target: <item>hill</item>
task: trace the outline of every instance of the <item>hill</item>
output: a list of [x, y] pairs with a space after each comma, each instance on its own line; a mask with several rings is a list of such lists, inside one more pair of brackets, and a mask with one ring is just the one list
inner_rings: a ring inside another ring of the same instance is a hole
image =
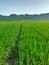
[[8, 16], [6, 16], [0, 15], [0, 19], [28, 19], [26, 20], [31, 19], [44, 20], [49, 20], [49, 13], [46, 13], [44, 14], [36, 15], [38, 14], [30, 15], [29, 14], [21, 15], [12, 14]]

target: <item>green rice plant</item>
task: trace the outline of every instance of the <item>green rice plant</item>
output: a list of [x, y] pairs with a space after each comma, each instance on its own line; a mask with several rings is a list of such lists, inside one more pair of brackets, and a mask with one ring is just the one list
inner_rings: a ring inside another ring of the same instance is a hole
[[2, 22], [4, 21], [0, 22], [0, 65], [4, 64], [5, 65], [49, 65], [49, 22], [47, 21], [48, 22], [44, 21], [46, 22], [40, 21], [40, 22], [37, 20], [32, 20], [28, 21], [24, 20], [19, 21], [21, 20], [17, 21], [13, 21], [15, 20], [11, 21], [9, 19], [8, 23], [7, 21]]
[[15, 23], [11, 22], [4, 21], [6, 22], [2, 23], [4, 22], [0, 22], [0, 65], [4, 64], [2, 65], [7, 64], [8, 58], [9, 57], [11, 53], [11, 48], [12, 50], [15, 45], [16, 44], [14, 44], [17, 38], [17, 37], [19, 30], [20, 24], [17, 23], [17, 26]]
[[[20, 54], [19, 52], [20, 60], [22, 64], [19, 65], [49, 65], [48, 58], [49, 55], [48, 50], [45, 50], [49, 48], [48, 45], [49, 47], [49, 42], [47, 47], [47, 45], [48, 39], [47, 41], [48, 37], [47, 37], [49, 32], [47, 28], [45, 30], [45, 28], [42, 29], [43, 26], [44, 28], [44, 24], [45, 23], [39, 22], [41, 23], [37, 22], [35, 23], [33, 22], [29, 23], [24, 23], [23, 22], [22, 27], [21, 31], [22, 30], [19, 46], [19, 50]], [[20, 56], [24, 55], [23, 56], [23, 57]], [[22, 62], [21, 60], [22, 58]], [[37, 24], [38, 24], [38, 25], [37, 26]], [[47, 30], [47, 31], [46, 32], [46, 30]], [[45, 36], [45, 34], [46, 34], [46, 35]], [[22, 53], [23, 53], [23, 54], [22, 55]]]

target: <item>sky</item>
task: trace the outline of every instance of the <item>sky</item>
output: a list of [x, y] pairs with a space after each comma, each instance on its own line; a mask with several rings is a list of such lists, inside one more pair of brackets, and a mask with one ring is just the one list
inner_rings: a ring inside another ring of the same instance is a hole
[[45, 13], [49, 13], [49, 0], [0, 0], [0, 15], [5, 15], [16, 14], [20, 15], [18, 14], [38, 14]]

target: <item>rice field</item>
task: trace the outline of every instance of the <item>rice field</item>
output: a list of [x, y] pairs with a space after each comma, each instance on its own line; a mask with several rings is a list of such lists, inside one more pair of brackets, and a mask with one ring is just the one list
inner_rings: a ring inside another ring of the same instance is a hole
[[49, 22], [47, 21], [38, 21], [34, 20], [26, 21], [22, 20], [24, 21], [12, 21], [8, 20], [10, 21], [0, 21], [0, 65], [49, 65]]

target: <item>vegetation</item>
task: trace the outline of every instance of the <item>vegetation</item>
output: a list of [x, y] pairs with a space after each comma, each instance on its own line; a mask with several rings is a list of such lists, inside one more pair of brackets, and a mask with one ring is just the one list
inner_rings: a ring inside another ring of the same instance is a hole
[[49, 65], [49, 22], [47, 21], [40, 21], [40, 22], [37, 20], [38, 21], [34, 20], [30, 20], [26, 22], [25, 20], [21, 21], [16, 20], [19, 22], [9, 20], [7, 21], [2, 21], [1, 19], [0, 24], [0, 65]]

